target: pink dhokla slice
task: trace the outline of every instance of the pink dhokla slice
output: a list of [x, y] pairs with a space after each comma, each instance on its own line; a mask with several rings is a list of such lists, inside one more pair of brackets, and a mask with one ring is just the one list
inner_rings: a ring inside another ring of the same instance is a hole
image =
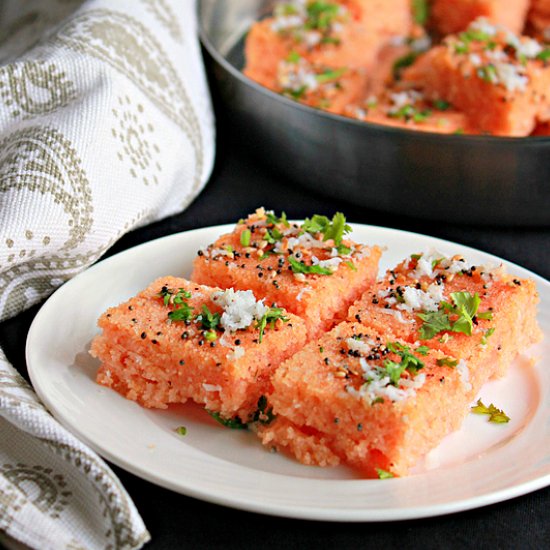
[[223, 288], [251, 289], [256, 296], [265, 298], [267, 304], [273, 302], [304, 319], [311, 339], [334, 326], [337, 320], [345, 318], [348, 308], [376, 279], [381, 251], [378, 247], [359, 244], [346, 237], [348, 229], [343, 215], [337, 214], [330, 220], [324, 216], [314, 216], [301, 224], [289, 223], [284, 216], [278, 217], [262, 208], [238, 224], [233, 232], [222, 236], [212, 244], [198, 252], [191, 279], [200, 283]]
[[275, 367], [304, 345], [307, 331], [302, 320], [278, 308], [268, 307], [261, 301], [256, 300], [252, 292], [238, 292], [207, 287], [175, 277], [164, 277], [155, 281], [145, 290], [121, 305], [111, 308], [101, 316], [98, 323], [103, 332], [92, 342], [91, 353], [102, 362], [96, 378], [98, 382], [147, 407], [164, 408], [171, 403], [183, 403], [189, 398], [226, 418], [237, 416], [246, 421], [254, 414], [260, 397], [270, 390], [270, 378]]
[[442, 440], [444, 436], [459, 427], [478, 388], [471, 385], [456, 367], [445, 365], [447, 359], [443, 351], [405, 342], [386, 332], [380, 332], [363, 324], [343, 322], [316, 342], [309, 344], [278, 368], [273, 378], [273, 392], [269, 397], [276, 419], [268, 425], [259, 427], [258, 432], [264, 445], [289, 453], [305, 464], [328, 466], [342, 463], [356, 468], [366, 477], [375, 477], [378, 469], [403, 476], [414, 463]]

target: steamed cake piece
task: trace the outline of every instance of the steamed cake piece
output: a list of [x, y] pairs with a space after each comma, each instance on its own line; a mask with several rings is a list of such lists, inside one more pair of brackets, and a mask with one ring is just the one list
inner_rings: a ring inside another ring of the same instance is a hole
[[443, 35], [461, 32], [466, 29], [471, 22], [480, 17], [484, 17], [493, 23], [500, 24], [517, 33], [522, 33], [530, 3], [529, 0], [486, 0], [432, 0], [430, 4], [430, 22], [439, 33]]
[[246, 65], [243, 71], [247, 76], [269, 89], [312, 107], [318, 108], [341, 115], [347, 105], [363, 100], [372, 84], [379, 62], [379, 52], [397, 36], [407, 35], [411, 27], [411, 17], [408, 0], [348, 0], [339, 2], [284, 2], [276, 6], [274, 16], [255, 23], [247, 36], [245, 48]]
[[146, 407], [165, 408], [172, 403], [184, 403], [189, 398], [225, 418], [237, 416], [246, 423], [257, 410], [259, 399], [270, 390], [270, 377], [276, 366], [289, 357], [305, 344], [306, 330], [302, 320], [279, 308], [268, 306], [261, 300], [257, 300], [251, 291], [223, 290], [200, 285], [176, 277], [164, 277], [157, 280], [141, 293], [120, 305], [109, 309], [100, 317], [98, 324], [102, 332], [93, 340], [90, 353], [102, 362], [96, 377], [99, 383]]
[[332, 219], [316, 215], [300, 224], [287, 222], [286, 216], [277, 217], [273, 212], [261, 208], [244, 220], [237, 224], [233, 232], [222, 236], [215, 242], [198, 251], [191, 278], [199, 283], [223, 288], [250, 289], [256, 296], [264, 298], [266, 304], [276, 303], [304, 319], [311, 338], [332, 327], [338, 319], [344, 318], [351, 303], [373, 284], [376, 278], [381, 250], [375, 246], [371, 247], [351, 241], [346, 236], [350, 229], [341, 213], [335, 214]]
[[360, 69], [356, 70], [346, 69], [333, 69], [324, 65], [314, 64], [295, 54], [278, 63], [277, 82], [273, 89], [278, 93], [309, 106], [337, 114], [342, 114], [348, 104], [358, 102], [364, 97], [368, 79], [366, 72]]
[[248, 33], [245, 46], [246, 66], [244, 70], [246, 75], [272, 89], [276, 88], [278, 64], [294, 52], [315, 65], [324, 65], [332, 68], [367, 69], [373, 65], [378, 50], [395, 35], [407, 35], [411, 26], [411, 16], [408, 0], [349, 0], [320, 2], [308, 0], [281, 2], [275, 7], [274, 15], [254, 24]]
[[416, 462], [452, 431], [458, 429], [483, 381], [489, 377], [489, 368], [482, 364], [477, 366], [485, 374], [474, 381], [466, 379], [462, 367], [450, 365], [444, 352], [414, 343], [405, 342], [384, 330], [380, 331], [359, 322], [344, 322], [316, 341], [309, 344], [279, 367], [273, 377], [273, 391], [269, 398], [275, 418], [270, 424], [258, 427], [258, 433], [264, 445], [292, 455], [302, 463], [323, 466], [345, 464], [357, 469], [365, 477], [376, 477], [379, 469], [394, 475], [405, 475]]
[[550, 119], [548, 92], [550, 85], [550, 67], [548, 63], [549, 54], [538, 41], [528, 37], [515, 35], [501, 27], [493, 25], [482, 18], [472, 23], [464, 33], [447, 36], [441, 45], [436, 46], [423, 55], [410, 67], [403, 72], [402, 82], [424, 93], [427, 99], [447, 101], [453, 108], [464, 113], [477, 131], [496, 135], [527, 136], [532, 132], [538, 122]]
[[538, 38], [546, 42], [550, 42], [550, 0], [531, 0], [531, 5], [528, 17], [528, 21], [529, 25]]
[[[481, 371], [483, 380], [492, 375], [503, 375], [510, 363], [518, 353], [542, 338], [536, 319], [538, 295], [533, 281], [514, 277], [505, 273], [502, 267], [471, 265], [463, 256], [446, 257], [434, 250], [424, 254], [413, 255], [392, 270], [349, 309], [349, 320], [366, 322], [379, 330], [386, 331], [408, 343], [419, 342], [442, 351], [453, 360], [462, 360], [469, 368], [470, 380], [473, 384]], [[483, 363], [483, 369], [478, 368]]]
[[428, 100], [422, 92], [417, 90], [403, 90], [395, 87], [377, 97], [370, 98], [361, 104], [350, 107], [344, 111], [346, 115], [361, 121], [420, 131], [450, 134], [458, 134], [466, 131], [473, 134], [468, 119], [465, 114], [456, 110], [447, 102], [443, 100]]

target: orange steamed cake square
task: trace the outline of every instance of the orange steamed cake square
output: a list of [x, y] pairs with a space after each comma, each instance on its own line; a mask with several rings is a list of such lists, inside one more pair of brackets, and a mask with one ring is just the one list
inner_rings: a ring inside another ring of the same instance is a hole
[[360, 100], [368, 87], [370, 69], [375, 66], [379, 50], [395, 35], [407, 35], [411, 27], [411, 17], [408, 0], [349, 0], [321, 2], [310, 1], [303, 2], [284, 2], [276, 6], [273, 17], [267, 18], [253, 25], [248, 33], [245, 46], [246, 62], [244, 72], [247, 76], [266, 87], [309, 105], [340, 114], [346, 104]]
[[246, 422], [254, 415], [260, 398], [270, 390], [270, 377], [276, 366], [304, 345], [307, 331], [302, 320], [279, 308], [268, 306], [250, 291], [222, 290], [192, 283], [184, 279], [166, 276], [157, 280], [141, 293], [122, 304], [107, 310], [97, 322], [102, 332], [92, 342], [91, 354], [102, 362], [96, 377], [98, 382], [147, 407], [164, 408], [171, 403], [182, 403], [191, 399], [225, 418], [237, 416]]
[[431, 0], [430, 7], [431, 21], [436, 30], [443, 35], [457, 33], [466, 29], [470, 23], [479, 17], [484, 17], [493, 23], [504, 25], [513, 32], [518, 33], [522, 32], [530, 2], [526, 0], [482, 0]]
[[528, 136], [539, 122], [550, 119], [548, 95], [550, 87], [550, 51], [532, 38], [516, 35], [483, 19], [477, 19], [461, 34], [447, 36], [441, 45], [436, 46], [423, 55], [410, 67], [403, 72], [402, 83], [423, 92], [429, 100], [445, 100], [468, 117], [471, 126], [479, 132], [497, 135]]
[[310, 336], [314, 337], [331, 327], [339, 319], [345, 317], [348, 306], [375, 282], [381, 250], [375, 246], [368, 246], [354, 242], [346, 236], [350, 229], [343, 215], [337, 212], [332, 219], [316, 215], [301, 224], [288, 222], [285, 216], [280, 217], [262, 208], [237, 224], [233, 232], [222, 236], [209, 246], [198, 251], [191, 278], [200, 283], [223, 288], [250, 289], [269, 304], [273, 302], [304, 319]]
[[405, 475], [418, 460], [441, 441], [443, 437], [460, 426], [475, 393], [479, 388], [465, 378], [462, 368], [446, 364], [447, 358], [443, 352], [415, 343], [408, 343], [385, 331], [380, 331], [361, 323], [343, 322], [315, 342], [309, 344], [277, 369], [273, 379], [273, 391], [269, 398], [275, 418], [269, 425], [258, 426], [258, 434], [264, 445], [290, 454], [303, 463], [324, 466], [343, 464], [351, 466], [367, 477], [376, 477], [378, 469], [397, 475]]
[[433, 250], [428, 253], [413, 255], [388, 272], [385, 277], [350, 307], [348, 319], [365, 322], [380, 330], [385, 330], [410, 343], [417, 342], [442, 350], [451, 358], [472, 361], [476, 364], [486, 361], [489, 375], [503, 375], [507, 367], [518, 352], [539, 340], [541, 335], [536, 319], [538, 296], [534, 282], [506, 274], [501, 267], [486, 265], [473, 265], [461, 256], [448, 257]]

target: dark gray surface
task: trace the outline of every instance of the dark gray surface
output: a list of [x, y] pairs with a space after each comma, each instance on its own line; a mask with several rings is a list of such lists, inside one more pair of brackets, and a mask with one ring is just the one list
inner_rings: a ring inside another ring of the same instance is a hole
[[[149, 549], [200, 548], [269, 549], [282, 548], [371, 548], [471, 548], [482, 549], [511, 548], [534, 549], [550, 547], [550, 487], [504, 503], [445, 517], [389, 524], [334, 524], [282, 519], [242, 512], [195, 500], [153, 485], [114, 467], [138, 507], [153, 537]], [[550, 278], [550, 229], [511, 229], [465, 226], [415, 219], [402, 214], [384, 214], [308, 192], [272, 173], [249, 156], [229, 126], [221, 120], [223, 131], [220, 137], [215, 173], [204, 191], [186, 212], [134, 232], [126, 236], [113, 247], [110, 254], [151, 239], [184, 230], [210, 225], [233, 222], [261, 205], [278, 210], [285, 210], [291, 218], [301, 218], [316, 213], [331, 214], [337, 210], [344, 211], [350, 221], [392, 227], [420, 232], [470, 245], [500, 256], [524, 266], [545, 277]], [[26, 335], [37, 307], [0, 325], [0, 344], [17, 369], [25, 375], [24, 350]]]

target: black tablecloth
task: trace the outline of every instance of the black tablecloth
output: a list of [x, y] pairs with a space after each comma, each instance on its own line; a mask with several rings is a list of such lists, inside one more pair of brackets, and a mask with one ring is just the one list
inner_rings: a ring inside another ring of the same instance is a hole
[[[379, 547], [402, 548], [550, 548], [550, 487], [509, 501], [479, 509], [436, 518], [402, 522], [362, 524], [317, 522], [283, 519], [235, 510], [196, 500], [153, 485], [113, 466], [135, 502], [153, 537], [149, 549], [196, 548], [311, 548], [321, 546], [325, 548]], [[110, 250], [111, 254], [164, 235], [209, 225], [233, 222], [260, 206], [286, 212], [290, 218], [301, 218], [316, 213], [331, 215], [336, 211], [344, 211], [349, 221], [410, 230], [451, 240], [481, 249], [521, 265], [550, 279], [550, 228], [529, 229], [472, 227], [415, 219], [406, 212], [389, 214], [369, 210], [326, 197], [314, 195], [266, 170], [260, 161], [250, 158], [243, 146], [228, 129], [222, 127], [219, 136], [216, 169], [206, 189], [184, 213], [126, 235]], [[38, 306], [0, 325], [0, 344], [15, 367], [26, 376], [24, 349], [27, 332]]]

